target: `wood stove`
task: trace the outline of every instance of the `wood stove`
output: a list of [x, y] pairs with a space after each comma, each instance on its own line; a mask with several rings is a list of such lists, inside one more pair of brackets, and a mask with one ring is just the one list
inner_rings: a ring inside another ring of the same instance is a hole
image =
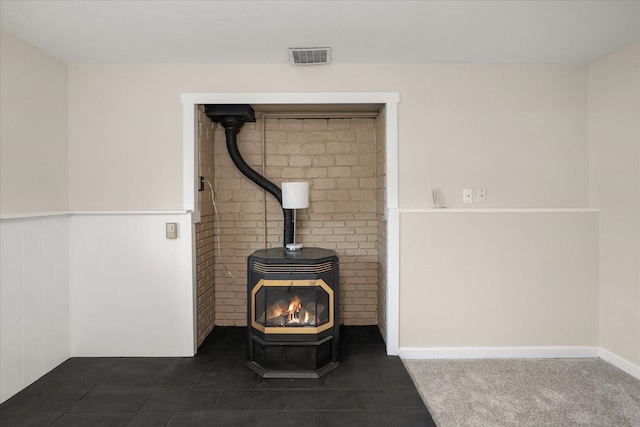
[[[317, 378], [336, 368], [339, 363], [338, 258], [334, 251], [317, 248], [304, 248], [300, 250], [288, 250], [283, 247], [256, 251], [248, 259], [248, 366], [263, 377], [280, 378]], [[232, 161], [243, 175], [273, 196], [283, 207], [284, 232], [283, 237], [284, 246], [298, 247], [294, 243], [294, 232], [293, 209], [284, 207], [281, 189], [249, 166], [242, 157], [238, 148], [237, 137], [245, 122], [255, 122], [255, 113], [251, 106], [244, 104], [207, 104], [204, 112], [213, 122], [220, 123], [225, 129], [227, 148]]]
[[248, 259], [248, 296], [247, 300], [248, 320], [248, 366], [264, 378], [318, 378], [339, 366], [339, 357], [338, 258], [334, 250], [306, 247], [297, 251], [290, 251], [284, 248], [275, 248], [255, 251]]

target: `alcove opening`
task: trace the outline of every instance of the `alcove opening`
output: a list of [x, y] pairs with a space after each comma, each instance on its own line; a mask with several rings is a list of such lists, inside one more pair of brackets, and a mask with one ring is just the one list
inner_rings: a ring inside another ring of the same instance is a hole
[[[310, 185], [310, 207], [298, 212], [298, 239], [305, 245], [335, 250], [340, 258], [340, 319], [344, 325], [377, 325], [386, 338], [386, 141], [384, 104], [251, 104], [256, 113], [256, 123], [245, 123], [238, 137], [238, 147], [244, 158], [251, 167], [279, 186], [286, 181], [308, 181]], [[197, 110], [197, 151], [199, 175], [205, 178], [204, 191], [199, 192], [198, 202], [201, 220], [196, 226], [196, 278], [197, 340], [198, 346], [215, 326], [247, 326], [246, 304], [247, 258], [255, 250], [282, 246], [282, 209], [274, 198], [242, 175], [233, 164], [226, 149], [223, 127], [211, 122], [200, 104]], [[214, 209], [210, 184], [213, 189]]]

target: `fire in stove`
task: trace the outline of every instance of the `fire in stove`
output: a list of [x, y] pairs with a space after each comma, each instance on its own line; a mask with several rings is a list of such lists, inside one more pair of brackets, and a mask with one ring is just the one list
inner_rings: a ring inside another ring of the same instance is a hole
[[266, 314], [266, 326], [315, 326], [319, 323], [323, 322], [322, 318], [325, 311], [325, 304], [318, 304], [314, 301], [304, 301], [304, 305], [300, 297], [296, 294], [288, 301], [285, 299], [281, 299], [267, 307], [265, 315], [259, 317], [259, 322], [264, 324], [264, 318]]
[[260, 280], [251, 292], [252, 306], [252, 326], [265, 333], [282, 333], [289, 334], [293, 333], [310, 334], [321, 332], [333, 326], [334, 303], [333, 290], [321, 279], [314, 280]]

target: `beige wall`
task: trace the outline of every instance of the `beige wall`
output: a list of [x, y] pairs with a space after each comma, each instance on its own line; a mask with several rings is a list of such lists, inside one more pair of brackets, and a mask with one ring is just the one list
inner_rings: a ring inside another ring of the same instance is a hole
[[488, 189], [488, 207], [578, 207], [587, 204], [588, 164], [586, 142], [586, 66], [416, 65], [332, 65], [324, 67], [293, 67], [284, 65], [70, 65], [70, 194], [72, 209], [153, 209], [180, 208], [182, 203], [181, 147], [182, 117], [180, 92], [319, 92], [400, 91], [399, 108], [400, 207], [431, 207], [430, 187], [440, 187], [443, 200], [449, 207], [461, 206], [461, 188], [483, 186]]
[[1, 145], [0, 162], [0, 211], [5, 215], [25, 212], [66, 211], [68, 207], [68, 157], [67, 142], [68, 138], [67, 115], [67, 64], [26, 43], [3, 29], [0, 36], [0, 102], [1, 116], [0, 137]]
[[640, 67], [640, 42], [630, 46], [591, 64], [589, 68], [589, 138], [591, 173], [590, 180], [590, 203], [601, 209], [600, 220], [600, 338], [602, 347], [635, 364], [640, 366]]
[[402, 213], [401, 224], [400, 347], [446, 348], [469, 347], [510, 347], [598, 346], [598, 217], [596, 213], [539, 213], [533, 212], [503, 213], [458, 213], [438, 211], [430, 213]]

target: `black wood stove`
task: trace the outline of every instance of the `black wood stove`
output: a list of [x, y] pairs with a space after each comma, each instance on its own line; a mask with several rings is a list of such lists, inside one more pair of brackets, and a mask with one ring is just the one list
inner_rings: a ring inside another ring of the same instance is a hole
[[339, 350], [338, 257], [334, 251], [318, 248], [306, 248], [296, 251], [290, 251], [284, 248], [275, 248], [255, 251], [248, 259], [248, 366], [264, 378], [318, 378], [339, 366]]
[[[284, 247], [255, 251], [248, 259], [248, 296], [247, 300], [248, 320], [248, 366], [263, 377], [278, 378], [317, 378], [336, 368], [339, 362], [338, 257], [334, 251], [317, 248], [304, 248], [300, 250], [288, 250]], [[270, 194], [282, 205], [282, 190], [250, 167], [242, 157], [238, 148], [237, 137], [245, 122], [255, 122], [255, 113], [251, 106], [243, 104], [205, 104], [205, 113], [213, 122], [220, 123], [225, 129], [226, 145], [231, 159], [241, 173]], [[284, 232], [283, 239], [284, 246], [294, 243], [294, 221], [293, 210], [283, 207]]]

